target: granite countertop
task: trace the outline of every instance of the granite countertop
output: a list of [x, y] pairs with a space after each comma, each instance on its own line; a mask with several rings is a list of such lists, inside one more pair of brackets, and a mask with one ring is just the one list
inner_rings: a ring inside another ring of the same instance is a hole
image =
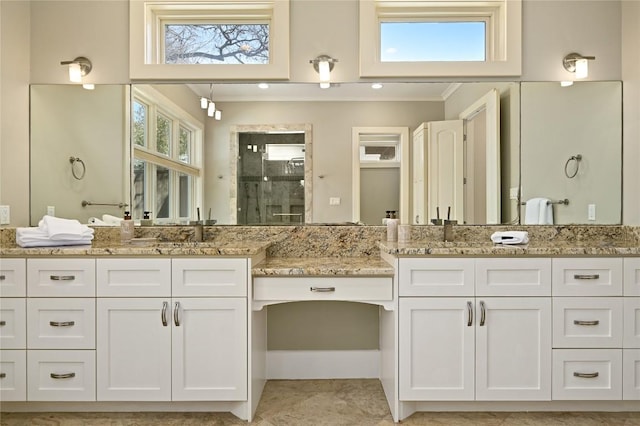
[[409, 256], [640, 256], [640, 246], [633, 242], [624, 243], [600, 242], [562, 242], [556, 241], [552, 243], [548, 242], [533, 243], [518, 245], [495, 244], [490, 241], [456, 242], [448, 242], [425, 240], [419, 240], [402, 243], [381, 241], [379, 245], [382, 252], [398, 257]]
[[152, 242], [140, 241], [128, 244], [109, 242], [100, 243], [95, 241], [92, 245], [78, 246], [40, 247], [24, 248], [16, 245], [0, 247], [0, 256], [10, 257], [27, 256], [126, 256], [227, 256], [231, 257], [238, 256], [252, 256], [263, 252], [270, 246], [271, 242], [257, 242], [245, 241], [218, 243], [214, 242]]
[[343, 257], [321, 258], [299, 258], [277, 257], [268, 258], [253, 267], [252, 272], [252, 276], [343, 276], [347, 275], [352, 276], [394, 276], [394, 267], [380, 257]]

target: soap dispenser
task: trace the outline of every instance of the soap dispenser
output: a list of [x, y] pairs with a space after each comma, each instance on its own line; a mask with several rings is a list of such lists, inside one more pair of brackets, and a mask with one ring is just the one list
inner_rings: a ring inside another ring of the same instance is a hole
[[129, 211], [124, 211], [124, 219], [120, 222], [121, 238], [121, 242], [126, 243], [130, 243], [134, 235], [134, 223], [132, 219]]
[[150, 217], [150, 213], [152, 212], [146, 211], [143, 212], [143, 217], [140, 222], [140, 225], [143, 226], [151, 226], [153, 225], [153, 221]]

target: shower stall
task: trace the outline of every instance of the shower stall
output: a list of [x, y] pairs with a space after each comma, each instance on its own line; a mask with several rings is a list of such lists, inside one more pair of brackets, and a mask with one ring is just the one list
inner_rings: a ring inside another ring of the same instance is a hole
[[304, 188], [305, 164], [305, 132], [293, 132], [279, 133], [275, 132], [261, 133], [243, 132], [238, 135], [237, 200], [237, 223], [249, 225], [295, 225], [304, 223], [305, 215], [305, 192]]

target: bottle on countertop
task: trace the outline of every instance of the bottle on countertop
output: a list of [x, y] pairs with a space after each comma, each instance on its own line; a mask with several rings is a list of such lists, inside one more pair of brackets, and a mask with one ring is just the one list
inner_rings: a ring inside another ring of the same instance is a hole
[[143, 212], [143, 217], [140, 222], [140, 225], [143, 226], [151, 226], [153, 225], [153, 221], [150, 217], [150, 213], [152, 212], [146, 211]]
[[397, 242], [398, 238], [398, 220], [396, 217], [396, 211], [390, 211], [390, 218], [386, 220], [387, 232], [387, 242]]
[[124, 219], [120, 222], [121, 238], [121, 242], [126, 243], [130, 243], [134, 235], [134, 223], [132, 219], [129, 211], [124, 211]]

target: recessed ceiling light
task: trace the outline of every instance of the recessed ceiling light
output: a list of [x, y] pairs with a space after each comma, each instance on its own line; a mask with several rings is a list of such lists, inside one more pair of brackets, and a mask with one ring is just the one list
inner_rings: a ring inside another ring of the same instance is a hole
[[259, 88], [265, 90], [263, 89], [267, 89], [269, 88], [269, 84], [265, 83], [259, 83], [258, 86]]
[[381, 83], [373, 83], [371, 86], [371, 88], [377, 90], [377, 89], [381, 89], [383, 86], [383, 84]]

